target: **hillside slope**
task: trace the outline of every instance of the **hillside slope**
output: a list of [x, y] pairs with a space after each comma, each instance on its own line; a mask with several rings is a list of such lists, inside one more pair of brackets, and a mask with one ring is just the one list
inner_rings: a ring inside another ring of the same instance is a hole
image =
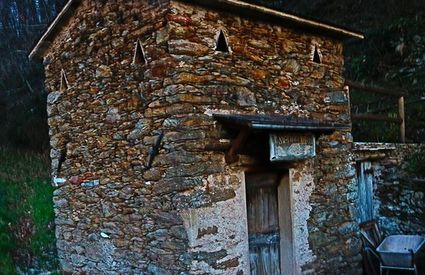
[[[400, 17], [381, 27], [371, 29], [366, 32], [366, 38], [363, 42], [350, 43], [346, 49], [346, 72], [347, 78], [373, 85], [395, 89], [407, 90], [409, 94], [406, 99], [406, 137], [409, 142], [425, 142], [425, 12], [417, 11], [413, 15]], [[385, 141], [398, 141], [398, 126], [381, 123], [363, 123], [355, 124], [354, 132], [356, 140]], [[397, 117], [398, 106], [396, 98], [368, 95], [364, 94], [352, 94], [352, 104], [358, 106], [364, 106], [368, 102], [378, 102], [385, 106], [384, 111], [379, 113]]]
[[48, 164], [48, 160], [46, 156], [34, 153], [8, 149], [0, 147], [0, 274], [15, 274], [19, 270], [28, 274], [38, 274], [43, 270], [55, 270], [57, 266], [56, 255], [53, 217], [54, 217], [52, 201], [53, 189], [50, 184]]

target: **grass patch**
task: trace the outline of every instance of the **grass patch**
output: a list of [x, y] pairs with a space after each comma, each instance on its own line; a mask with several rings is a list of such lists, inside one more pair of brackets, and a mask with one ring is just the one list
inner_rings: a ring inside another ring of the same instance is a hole
[[6, 274], [15, 274], [17, 265], [22, 270], [29, 268], [55, 270], [57, 265], [55, 253], [54, 216], [52, 198], [53, 188], [50, 184], [48, 157], [39, 154], [4, 148], [0, 148], [0, 256], [0, 270]]

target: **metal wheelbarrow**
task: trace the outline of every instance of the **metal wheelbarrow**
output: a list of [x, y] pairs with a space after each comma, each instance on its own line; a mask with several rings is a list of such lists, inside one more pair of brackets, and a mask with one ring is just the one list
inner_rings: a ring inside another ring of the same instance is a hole
[[425, 243], [425, 238], [420, 236], [410, 235], [392, 235], [385, 238], [379, 246], [377, 247], [376, 252], [378, 253], [380, 260], [380, 274], [382, 275], [384, 270], [396, 269], [399, 270], [413, 271], [415, 275], [419, 274], [418, 273], [417, 267], [415, 262], [415, 258], [417, 254], [421, 249]]

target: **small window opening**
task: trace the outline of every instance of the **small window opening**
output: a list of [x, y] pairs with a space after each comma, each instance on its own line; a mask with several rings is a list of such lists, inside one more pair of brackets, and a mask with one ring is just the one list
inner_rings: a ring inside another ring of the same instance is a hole
[[62, 68], [61, 73], [60, 90], [60, 91], [64, 91], [68, 89], [69, 89], [69, 85], [66, 75], [65, 71]]
[[227, 53], [229, 52], [229, 48], [227, 40], [225, 35], [223, 31], [221, 29], [218, 37], [215, 51], [221, 52], [225, 52]]
[[147, 62], [144, 51], [143, 46], [140, 40], [137, 40], [136, 44], [135, 49], [133, 60], [133, 64], [146, 64]]
[[321, 64], [321, 58], [318, 47], [316, 46], [315, 45], [313, 57], [313, 62], [320, 64]]

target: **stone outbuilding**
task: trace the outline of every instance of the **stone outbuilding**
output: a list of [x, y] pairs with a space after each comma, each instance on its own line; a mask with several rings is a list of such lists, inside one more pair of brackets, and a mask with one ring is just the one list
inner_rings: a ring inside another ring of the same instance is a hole
[[58, 256], [63, 270], [93, 274], [361, 274], [361, 244], [356, 232], [359, 214], [356, 208], [357, 192], [352, 144], [349, 97], [344, 78], [343, 39], [363, 39], [361, 34], [323, 23], [235, 0], [184, 1], [180, 0], [82, 1], [70, 0], [29, 55], [33, 58], [42, 58], [45, 66], [47, 101], [51, 143], [52, 181], [57, 187], [54, 196]]

